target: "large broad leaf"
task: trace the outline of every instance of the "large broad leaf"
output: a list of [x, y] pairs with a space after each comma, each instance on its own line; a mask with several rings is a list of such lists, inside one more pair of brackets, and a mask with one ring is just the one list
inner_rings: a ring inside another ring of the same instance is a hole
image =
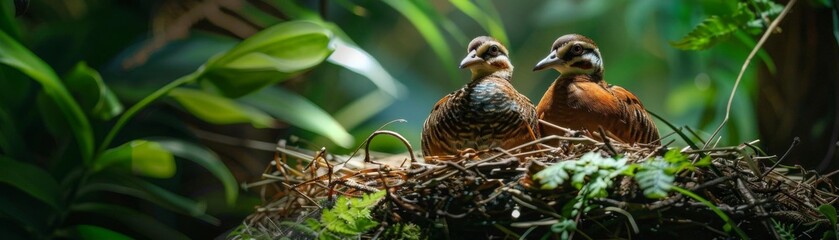
[[25, 192], [35, 198], [58, 210], [58, 201], [60, 190], [59, 185], [52, 176], [43, 170], [33, 165], [17, 161], [0, 156], [0, 183], [8, 184]]
[[266, 128], [271, 126], [273, 119], [268, 115], [256, 109], [246, 106], [241, 105], [230, 99], [202, 91], [182, 88], [178, 88], [171, 91], [169, 95], [179, 102], [185, 109], [197, 117], [210, 123], [219, 124], [250, 123], [255, 127], [260, 128]]
[[175, 212], [190, 216], [215, 225], [219, 224], [219, 220], [207, 214], [206, 213], [206, 204], [202, 202], [197, 202], [191, 199], [179, 195], [153, 184], [139, 178], [123, 174], [116, 173], [112, 174], [105, 174], [100, 177], [92, 179], [92, 182], [83, 187], [80, 191], [81, 194], [85, 194], [98, 191], [105, 191], [123, 194], [148, 201]]
[[52, 68], [15, 40], [4, 32], [0, 32], [0, 63], [8, 65], [22, 72], [38, 82], [42, 85], [44, 93], [57, 104], [59, 110], [62, 114], [74, 136], [80, 149], [81, 154], [86, 163], [90, 163], [93, 155], [93, 150], [94, 146], [92, 129], [87, 118], [79, 106], [59, 79]]
[[97, 71], [91, 68], [85, 62], [80, 62], [75, 67], [64, 79], [67, 87], [78, 101], [82, 108], [86, 110], [90, 116], [102, 120], [108, 120], [122, 112], [123, 107], [114, 94], [105, 84], [102, 78]]
[[328, 59], [329, 62], [343, 67], [349, 70], [362, 75], [366, 77], [382, 91], [390, 95], [394, 98], [401, 98], [406, 92], [405, 87], [394, 79], [374, 57], [354, 44], [341, 39], [334, 40], [335, 47], [335, 51]]
[[117, 147], [106, 150], [93, 164], [93, 171], [100, 171], [104, 169], [115, 165], [126, 166], [130, 166], [133, 172], [138, 175], [159, 178], [168, 178], [174, 175], [176, 168], [173, 155], [158, 143], [144, 140], [135, 140]]
[[353, 137], [335, 119], [322, 109], [307, 99], [293, 92], [281, 88], [271, 87], [242, 98], [242, 101], [263, 110], [277, 118], [282, 120], [294, 126], [319, 134], [328, 138], [340, 146], [346, 148], [351, 147], [354, 141]]
[[210, 60], [205, 66], [205, 73], [202, 78], [207, 86], [229, 97], [240, 97], [264, 87], [292, 77], [323, 62], [332, 52], [329, 44], [332, 34], [328, 29], [317, 23], [305, 21], [290, 21], [273, 26], [258, 33], [245, 40], [229, 51]]
[[149, 216], [135, 210], [121, 206], [98, 203], [83, 203], [75, 205], [71, 208], [72, 211], [90, 213], [106, 217], [117, 221], [125, 225], [133, 230], [149, 239], [190, 239], [186, 236]]
[[224, 187], [227, 204], [234, 204], [238, 196], [238, 185], [236, 180], [230, 171], [218, 157], [216, 154], [205, 148], [199, 145], [175, 139], [162, 138], [152, 140], [159, 143], [165, 148], [178, 157], [191, 161], [205, 168], [218, 179], [219, 179]]
[[105, 228], [97, 226], [91, 225], [77, 225], [70, 228], [76, 239], [87, 240], [101, 239], [122, 240], [127, 240], [134, 239], [130, 237], [118, 232]]

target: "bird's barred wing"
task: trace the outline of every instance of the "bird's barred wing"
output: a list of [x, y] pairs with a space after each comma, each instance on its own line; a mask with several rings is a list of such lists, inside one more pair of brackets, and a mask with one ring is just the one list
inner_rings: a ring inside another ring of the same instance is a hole
[[614, 95], [623, 106], [623, 115], [626, 120], [630, 129], [627, 137], [633, 142], [644, 143], [649, 143], [659, 139], [659, 134], [656, 126], [653, 120], [647, 112], [639, 99], [633, 94], [624, 88], [617, 86], [610, 86], [609, 88]]
[[453, 94], [448, 94], [442, 98], [435, 104], [423, 125], [421, 136], [421, 145], [422, 151], [424, 156], [437, 155], [445, 151], [441, 145], [441, 142], [439, 138], [440, 131], [438, 129], [438, 123], [444, 113], [448, 107], [448, 104]]

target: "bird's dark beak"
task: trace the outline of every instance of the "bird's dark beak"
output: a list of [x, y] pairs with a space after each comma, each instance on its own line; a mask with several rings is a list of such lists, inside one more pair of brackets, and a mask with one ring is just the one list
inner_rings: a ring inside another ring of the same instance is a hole
[[537, 71], [542, 70], [549, 68], [553, 68], [555, 66], [560, 64], [561, 62], [560, 57], [559, 59], [556, 55], [556, 50], [553, 50], [548, 56], [536, 64], [534, 68], [533, 67], [533, 71]]
[[477, 54], [476, 50], [471, 50], [467, 55], [461, 62], [459, 66], [460, 69], [466, 68], [470, 66], [484, 61], [485, 60], [477, 56]]

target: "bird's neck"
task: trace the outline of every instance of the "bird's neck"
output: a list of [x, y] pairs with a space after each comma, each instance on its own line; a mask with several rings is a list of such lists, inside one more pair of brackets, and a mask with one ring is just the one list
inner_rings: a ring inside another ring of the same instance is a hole
[[495, 70], [490, 71], [482, 69], [474, 69], [473, 68], [472, 73], [471, 81], [474, 82], [478, 81], [487, 77], [495, 77], [503, 79], [510, 81], [512, 78], [513, 69], [509, 69]]
[[553, 84], [570, 84], [576, 82], [592, 82], [602, 86], [607, 87], [608, 85], [603, 78], [602, 70], [591, 74], [561, 74], [556, 80]]
[[603, 77], [603, 71], [601, 70], [590, 73], [572, 72], [566, 73], [562, 73], [557, 80], [559, 82], [566, 82], [587, 81], [594, 82], [600, 84], [607, 85]]

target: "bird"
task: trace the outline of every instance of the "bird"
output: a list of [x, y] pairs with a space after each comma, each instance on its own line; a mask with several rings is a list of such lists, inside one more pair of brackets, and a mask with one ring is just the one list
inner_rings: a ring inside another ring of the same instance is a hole
[[538, 122], [534, 105], [527, 97], [517, 91], [511, 83], [514, 68], [510, 60], [507, 48], [494, 38], [486, 36], [478, 36], [469, 43], [466, 56], [459, 65], [461, 69], [465, 68], [471, 70], [471, 79], [465, 86], [441, 98], [433, 107], [423, 126], [421, 138], [423, 156], [441, 156], [458, 155], [469, 149], [477, 151], [490, 151], [496, 148], [509, 149], [534, 140], [538, 138]]
[[[548, 55], [534, 66], [533, 71], [538, 71], [546, 69], [553, 69], [561, 73], [555, 80], [545, 93], [537, 106], [537, 115], [538, 119], [563, 127], [575, 130], [582, 130], [592, 137], [602, 139], [592, 133], [600, 133], [601, 128], [607, 136], [625, 143], [632, 144], [637, 143], [659, 145], [659, 134], [655, 124], [636, 95], [619, 86], [608, 84], [604, 79], [604, 66], [601, 54], [595, 42], [588, 37], [578, 34], [567, 34], [556, 39], [552, 46]], [[558, 135], [564, 135], [564, 131], [553, 127], [541, 126], [541, 136]]]

